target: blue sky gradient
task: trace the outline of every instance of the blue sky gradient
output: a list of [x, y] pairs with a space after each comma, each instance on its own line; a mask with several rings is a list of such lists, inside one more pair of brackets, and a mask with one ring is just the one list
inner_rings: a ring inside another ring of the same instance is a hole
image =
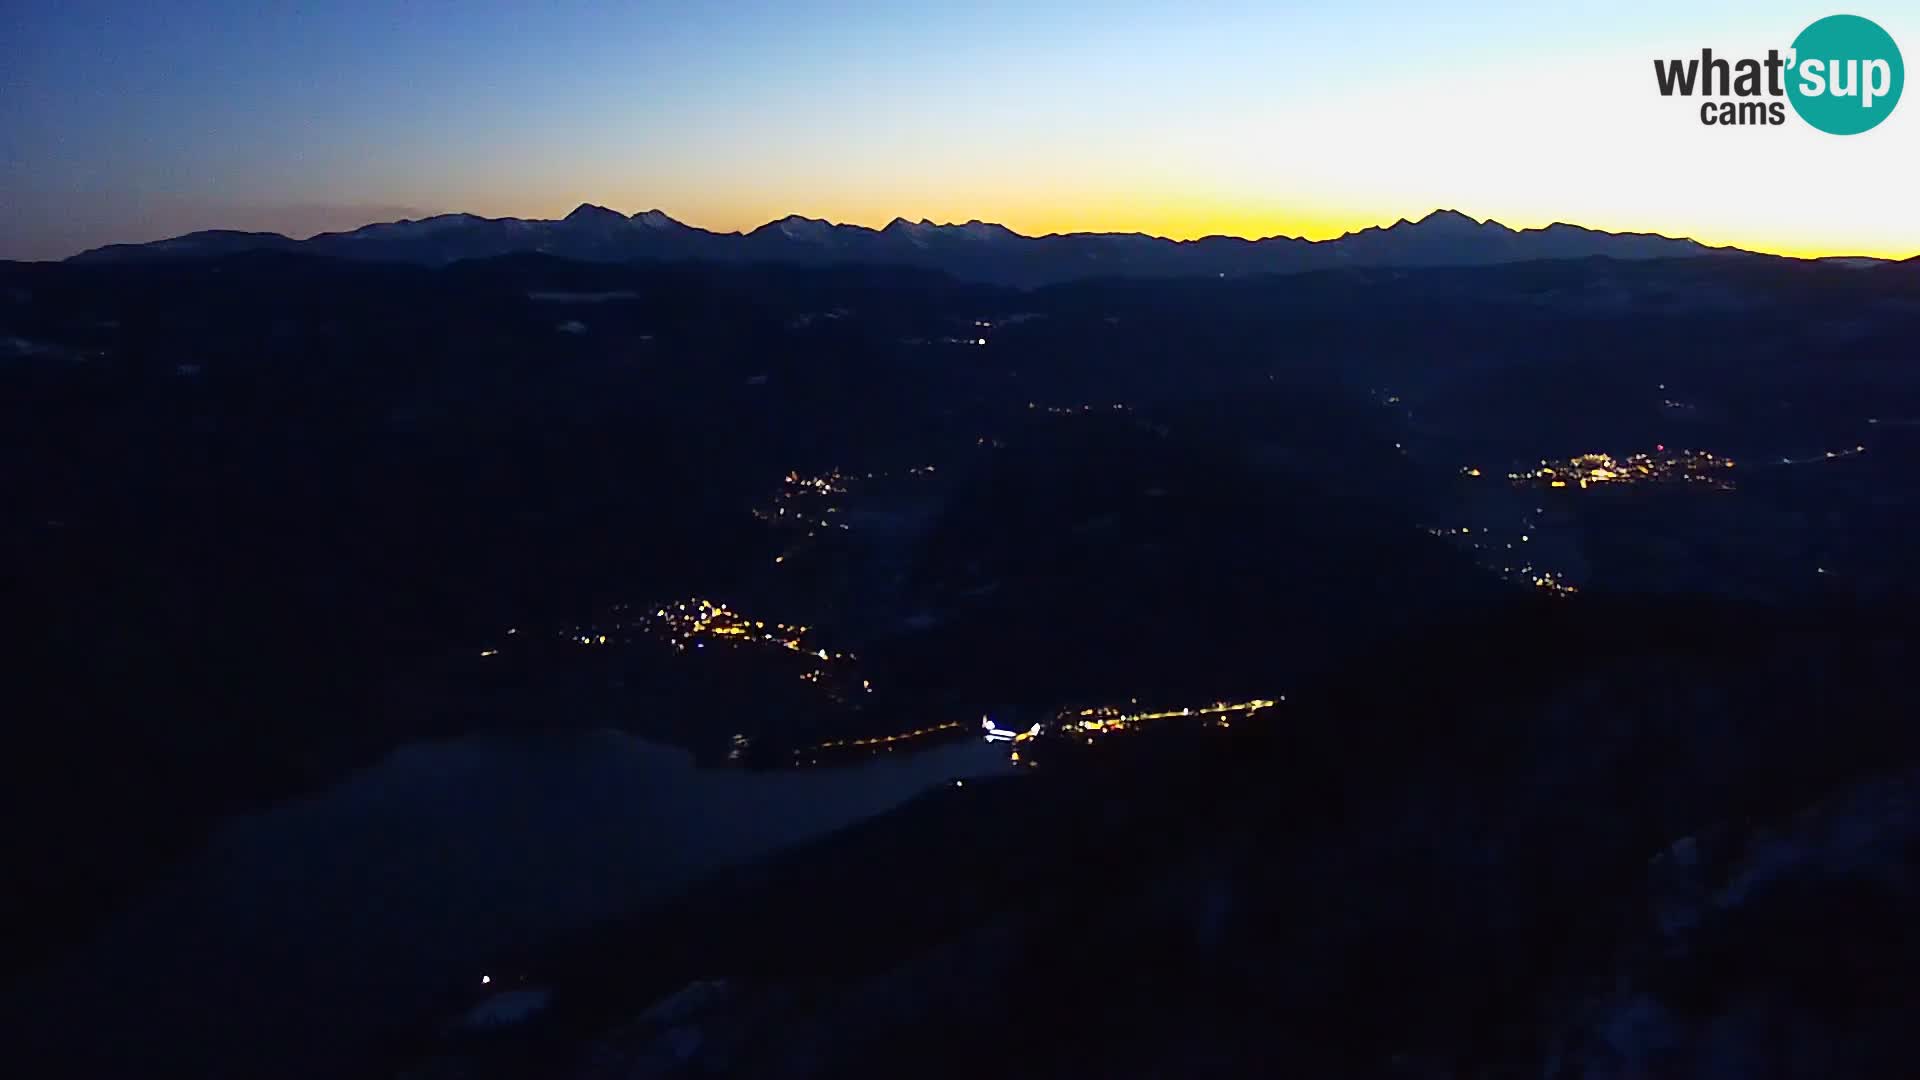
[[[1024, 233], [1092, 229], [1326, 236], [1447, 205], [1521, 226], [1556, 220], [1655, 230], [1796, 253], [1920, 253], [1920, 214], [1904, 190], [1920, 157], [1920, 105], [1905, 107], [1872, 133], [1841, 139], [1789, 127], [1717, 132], [1653, 90], [1652, 57], [1785, 48], [1801, 27], [1832, 10], [1785, 3], [1190, 3], [1062, 2], [729, 3], [279, 2], [275, 0], [5, 0], [0, 12], [1, 257], [56, 258], [99, 242], [151, 239], [199, 227], [268, 228], [299, 235], [376, 219], [457, 209], [492, 215], [556, 216], [585, 200], [634, 211], [656, 207], [709, 229], [746, 229], [791, 211], [878, 226], [894, 216], [1000, 220]], [[1777, 164], [1782, 155], [1813, 154], [1843, 193]], [[1901, 41], [1920, 40], [1920, 19], [1861, 9]]]

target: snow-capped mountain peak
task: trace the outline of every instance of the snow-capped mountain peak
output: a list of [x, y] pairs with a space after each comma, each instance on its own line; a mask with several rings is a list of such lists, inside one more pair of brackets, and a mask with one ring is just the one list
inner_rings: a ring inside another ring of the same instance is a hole
[[941, 227], [924, 218], [917, 223], [909, 221], [903, 217], [896, 217], [883, 229], [884, 233], [903, 237], [916, 247], [925, 248]]
[[643, 259], [886, 263], [892, 261], [948, 272], [963, 279], [1023, 284], [1068, 280], [1091, 273], [1157, 277], [1213, 274], [1280, 273], [1327, 267], [1487, 265], [1536, 259], [1670, 257], [1715, 251], [1692, 241], [1649, 234], [1616, 234], [1563, 225], [1517, 232], [1495, 220], [1480, 220], [1454, 210], [1437, 210], [1419, 219], [1354, 231], [1334, 240], [1238, 241], [1223, 237], [1179, 242], [1130, 233], [1023, 236], [1000, 224], [973, 219], [957, 225], [896, 217], [881, 230], [793, 214], [743, 233], [720, 234], [682, 224], [658, 209], [627, 215], [587, 202], [559, 221], [446, 214], [294, 240], [276, 234], [200, 233], [148, 245], [116, 245], [75, 256], [85, 261], [217, 255], [256, 249], [437, 264], [520, 253], [544, 253], [558, 258], [622, 262]]
[[956, 227], [966, 235], [976, 240], [999, 240], [1018, 237], [1015, 233], [1004, 225], [981, 221], [977, 219], [971, 219], [963, 225]]
[[790, 239], [803, 241], [816, 242], [826, 239], [831, 231], [832, 225], [823, 219], [811, 219], [795, 214], [782, 219], [774, 223], [779, 232]]
[[563, 220], [567, 223], [576, 225], [587, 224], [625, 224], [628, 220], [626, 216], [605, 207], [587, 203], [583, 203], [574, 210]]
[[1470, 232], [1477, 231], [1484, 227], [1483, 223], [1459, 211], [1450, 209], [1436, 209], [1412, 224], [1416, 224], [1428, 230], [1442, 229], [1451, 232]]

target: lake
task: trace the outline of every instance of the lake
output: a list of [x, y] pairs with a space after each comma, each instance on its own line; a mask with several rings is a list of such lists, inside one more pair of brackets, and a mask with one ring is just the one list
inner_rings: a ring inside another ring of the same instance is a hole
[[842, 767], [775, 772], [695, 769], [690, 755], [614, 731], [467, 738], [404, 747], [320, 794], [228, 821], [174, 878], [145, 896], [46, 976], [22, 988], [6, 1009], [51, 1056], [50, 1069], [90, 1074], [277, 1075], [340, 1075], [377, 1031], [406, 1021], [456, 988], [476, 985], [490, 958], [671, 894], [701, 874], [802, 842], [887, 810], [953, 778], [1006, 770], [1005, 750], [971, 739], [910, 754], [887, 754]]

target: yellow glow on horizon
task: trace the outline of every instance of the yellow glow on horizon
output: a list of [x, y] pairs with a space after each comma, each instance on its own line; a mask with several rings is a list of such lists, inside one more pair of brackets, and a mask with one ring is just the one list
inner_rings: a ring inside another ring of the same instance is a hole
[[[747, 232], [790, 214], [879, 229], [896, 217], [953, 225], [974, 219], [999, 224], [1028, 237], [1065, 233], [1139, 233], [1176, 240], [1229, 236], [1256, 239], [1279, 236], [1326, 240], [1373, 227], [1387, 227], [1400, 219], [1417, 220], [1437, 209], [1456, 209], [1478, 220], [1490, 219], [1485, 209], [1448, 203], [1423, 206], [1401, 205], [1382, 208], [1254, 205], [1237, 205], [1215, 198], [1184, 199], [1168, 192], [1151, 198], [1095, 197], [1066, 203], [984, 198], [968, 208], [944, 199], [936, 209], [914, 209], [909, 200], [889, 201], [822, 199], [796, 209], [739, 209], [705, 201], [682, 209], [638, 198], [606, 201], [606, 205], [626, 213], [658, 208], [686, 224], [719, 232]], [[1787, 226], [1765, 232], [1731, 222], [1691, 227], [1670, 219], [1638, 220], [1619, 214], [1588, 215], [1531, 213], [1491, 214], [1492, 219], [1516, 230], [1535, 229], [1559, 222], [1612, 233], [1653, 233], [1676, 238], [1690, 238], [1710, 247], [1730, 247], [1793, 258], [1860, 256], [1899, 260], [1920, 254], [1880, 231], [1848, 230], [1842, 235], [1825, 236]], [[581, 200], [548, 202], [535, 209], [492, 206], [478, 212], [494, 216], [562, 217]]]
[[[379, 47], [365, 49], [365, 13], [249, 4], [246, 20], [199, 12], [207, 32], [174, 34], [155, 68], [153, 29], [145, 20], [33, 20], [19, 80], [28, 109], [0, 120], [14, 162], [0, 210], [0, 258], [61, 258], [102, 244], [148, 242], [203, 229], [274, 231], [298, 238], [439, 212], [556, 219], [584, 200], [628, 212], [655, 209], [714, 232], [746, 232], [792, 213], [878, 229], [892, 219], [996, 222], [1028, 236], [1067, 232], [1328, 239], [1446, 207], [1523, 230], [1559, 221], [1609, 232], [1650, 233], [1792, 257], [1920, 255], [1920, 222], [1911, 193], [1920, 101], [1909, 101], [1868, 132], [1831, 137], [1784, 110], [1784, 123], [1704, 124], [1709, 99], [1660, 93], [1653, 63], [1714, 53], [1731, 61], [1784, 49], [1821, 9], [1771, 0], [1687, 5], [1658, 0], [1570, 6], [1489, 0], [1461, 5], [1117, 4], [1077, 0], [892, 5], [791, 2], [767, 5], [545, 5], [539, 19], [481, 10], [449, 34], [446, 19], [423, 9], [379, 20]], [[1863, 11], [1914, 56], [1920, 7], [1908, 2]], [[245, 34], [247, 63], [233, 64], [235, 34]]]
[[[1573, 44], [1546, 56], [1520, 51], [1450, 71], [1442, 81], [1414, 71], [1361, 80], [1335, 94], [1260, 98], [1257, 79], [1239, 105], [1213, 112], [1148, 101], [1123, 124], [1110, 124], [1106, 112], [1061, 108], [1058, 126], [996, 129], [989, 153], [955, 138], [927, 139], [919, 124], [889, 129], [886, 113], [865, 117], [887, 133], [873, 139], [850, 119], [820, 136], [845, 152], [819, 153], [810, 141], [781, 146], [780, 170], [771, 173], [751, 156], [732, 161], [724, 144], [711, 148], [724, 162], [650, 159], [615, 150], [517, 192], [518, 205], [497, 210], [559, 216], [581, 200], [579, 175], [622, 176], [596, 200], [630, 212], [656, 206], [687, 223], [723, 232], [749, 230], [792, 213], [878, 229], [894, 218], [995, 222], [1029, 236], [1068, 232], [1136, 232], [1184, 241], [1211, 235], [1327, 239], [1448, 208], [1519, 230], [1563, 223], [1614, 233], [1648, 233], [1790, 257], [1867, 256], [1900, 260], [1920, 255], [1919, 218], [1898, 211], [1910, 204], [1911, 148], [1920, 113], [1911, 103], [1881, 128], [1861, 136], [1835, 139], [1796, 121], [1777, 128], [1725, 131], [1700, 125], [1695, 104], [1654, 93], [1648, 56], [1684, 54], [1701, 42], [1660, 21], [1635, 38]], [[1780, 41], [1750, 30], [1712, 39], [1728, 55], [1760, 55]], [[1898, 40], [1909, 28], [1887, 24]], [[1553, 86], [1555, 93], [1515, 92]]]

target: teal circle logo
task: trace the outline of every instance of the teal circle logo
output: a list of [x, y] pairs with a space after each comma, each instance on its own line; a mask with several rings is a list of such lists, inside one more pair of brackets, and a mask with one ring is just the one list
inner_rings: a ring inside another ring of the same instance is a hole
[[1904, 84], [1904, 69], [1900, 52], [1890, 35], [1873, 21], [1854, 15], [1830, 15], [1811, 24], [1793, 41], [1793, 62], [1786, 93], [1794, 109], [1810, 126], [1835, 135], [1860, 134], [1880, 124], [1898, 103]]

